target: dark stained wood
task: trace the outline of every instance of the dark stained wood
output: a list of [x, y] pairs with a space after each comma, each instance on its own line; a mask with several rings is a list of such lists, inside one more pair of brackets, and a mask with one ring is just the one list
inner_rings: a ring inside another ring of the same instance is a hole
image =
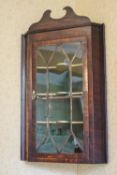
[[93, 122], [93, 127], [90, 132], [94, 134], [92, 134], [93, 143], [90, 148], [94, 150], [94, 151], [91, 158], [94, 163], [100, 163], [107, 162], [106, 137], [106, 100], [105, 81], [106, 75], [105, 64], [104, 45], [104, 25], [102, 24], [103, 25], [98, 25], [92, 26], [92, 53], [93, 71], [93, 93], [94, 111], [94, 115], [91, 122]]
[[[75, 37], [73, 38], [78, 37], [80, 40], [80, 37], [87, 36], [87, 33], [90, 32], [91, 32], [91, 30], [90, 26], [85, 26], [87, 27], [82, 27], [74, 28], [70, 29], [72, 28], [66, 29], [53, 31], [45, 32], [41, 33], [29, 34], [30, 38], [32, 38], [33, 42], [40, 42], [42, 46], [43, 44], [44, 46], [45, 41], [49, 41], [49, 43], [52, 39], [54, 41], [55, 38], [57, 42], [57, 40], [60, 41], [60, 39], [65, 39], [66, 37], [66, 40], [70, 40], [68, 39]], [[52, 35], [53, 33], [54, 31], [54, 35]], [[74, 30], [74, 34], [73, 32]], [[64, 31], [66, 32], [63, 32]]]
[[[38, 23], [32, 24], [28, 31], [23, 39], [22, 64], [22, 126], [21, 131], [22, 129], [21, 159], [30, 161], [53, 162], [78, 163], [107, 163], [107, 154], [106, 131], [106, 112], [105, 75], [105, 66], [104, 43], [104, 25], [99, 24], [90, 22], [89, 18], [85, 17], [77, 16], [70, 7], [66, 7], [65, 10], [67, 11], [65, 16], [60, 19], [52, 19], [50, 16], [50, 10], [47, 10], [44, 14], [42, 18]], [[35, 101], [32, 101], [32, 90], [35, 90], [35, 76], [36, 72], [35, 67], [35, 50], [38, 46], [43, 45], [54, 44], [63, 42], [78, 41], [76, 40], [85, 41], [86, 39], [87, 47], [87, 57], [88, 79], [88, 104], [87, 108], [85, 112], [84, 121], [84, 137], [85, 149], [83, 153], [77, 153], [69, 155], [63, 154], [44, 154], [36, 153], [35, 146]]]
[[29, 160], [31, 159], [32, 155], [32, 44], [28, 44], [30, 43], [30, 37], [28, 36], [26, 36], [27, 45], [26, 52], [27, 52], [26, 57], [26, 102], [25, 100], [26, 106], [26, 117], [25, 115], [26, 121], [26, 159]]
[[64, 29], [82, 26], [86, 26], [91, 24], [91, 22], [89, 18], [84, 16], [79, 16], [75, 14], [71, 7], [65, 7], [64, 10], [66, 10], [66, 15], [60, 19], [55, 19], [51, 18], [51, 10], [47, 10], [43, 15], [42, 19], [38, 22], [34, 24], [31, 25], [28, 32], [31, 33], [38, 32], [42, 32], [52, 30], [56, 30], [60, 29], [59, 30], [64, 28]]
[[26, 58], [25, 60], [26, 56], [26, 40], [24, 35], [22, 35], [22, 52], [21, 67], [21, 160], [26, 160], [26, 154], [25, 156], [26, 150], [26, 130], [25, 132], [26, 125], [25, 110], [26, 109], [25, 104], [25, 100], [26, 92], [25, 94], [26, 84], [25, 86], [26, 82]]

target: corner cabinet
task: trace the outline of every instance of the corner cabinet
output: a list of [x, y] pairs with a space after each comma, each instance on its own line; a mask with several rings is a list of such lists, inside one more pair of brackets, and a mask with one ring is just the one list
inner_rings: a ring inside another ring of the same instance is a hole
[[86, 17], [76, 15], [70, 7], [65, 7], [66, 15], [60, 19], [51, 19], [50, 14], [51, 10], [47, 10], [40, 21], [34, 24], [32, 24], [27, 33], [22, 36], [22, 104], [21, 127], [21, 159], [29, 161], [55, 162], [78, 163], [107, 163], [106, 138], [106, 115], [105, 92], [105, 71], [104, 48], [104, 25], [102, 24], [91, 23], [90, 19]]

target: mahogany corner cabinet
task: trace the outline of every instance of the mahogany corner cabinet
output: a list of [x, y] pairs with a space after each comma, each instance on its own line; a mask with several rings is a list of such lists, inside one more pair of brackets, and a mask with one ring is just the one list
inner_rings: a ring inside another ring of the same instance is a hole
[[88, 17], [76, 15], [71, 7], [65, 7], [66, 12], [65, 16], [59, 19], [54, 19], [50, 17], [51, 11], [49, 10], [45, 11], [42, 18], [39, 22], [32, 24], [26, 34], [22, 35], [22, 90], [21, 105], [22, 109], [21, 116], [21, 160], [37, 162], [52, 162], [75, 163], [107, 163], [106, 125], [106, 106], [105, 83], [105, 65], [104, 42], [104, 24], [92, 23]]

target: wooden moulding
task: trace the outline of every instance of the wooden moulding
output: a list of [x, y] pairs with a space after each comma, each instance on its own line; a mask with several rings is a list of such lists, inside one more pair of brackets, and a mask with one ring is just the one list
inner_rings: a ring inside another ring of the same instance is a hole
[[62, 8], [67, 11], [66, 12], [65, 16], [59, 19], [55, 19], [51, 18], [51, 10], [49, 10], [45, 11], [45, 12], [42, 17], [40, 21], [31, 25], [28, 31], [28, 33], [42, 32], [47, 31], [62, 29], [64, 29], [78, 27], [89, 25], [91, 24], [91, 22], [89, 18], [84, 16], [79, 16], [75, 14], [71, 7], [64, 7], [66, 8]]

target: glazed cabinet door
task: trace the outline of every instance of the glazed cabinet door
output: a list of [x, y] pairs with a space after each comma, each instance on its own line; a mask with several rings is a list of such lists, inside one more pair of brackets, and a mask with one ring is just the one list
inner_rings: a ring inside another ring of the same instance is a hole
[[[85, 161], [89, 159], [89, 128], [88, 95], [88, 41], [87, 36], [82, 34], [80, 29], [66, 30], [53, 32], [49, 32], [40, 34], [33, 34], [28, 36], [27, 41], [27, 95], [26, 99], [28, 108], [27, 110], [27, 122], [28, 120], [27, 129], [28, 133], [27, 144], [27, 155], [29, 160], [34, 161], [66, 162], [81, 162]], [[72, 35], [69, 39], [67, 35], [68, 31]]]

